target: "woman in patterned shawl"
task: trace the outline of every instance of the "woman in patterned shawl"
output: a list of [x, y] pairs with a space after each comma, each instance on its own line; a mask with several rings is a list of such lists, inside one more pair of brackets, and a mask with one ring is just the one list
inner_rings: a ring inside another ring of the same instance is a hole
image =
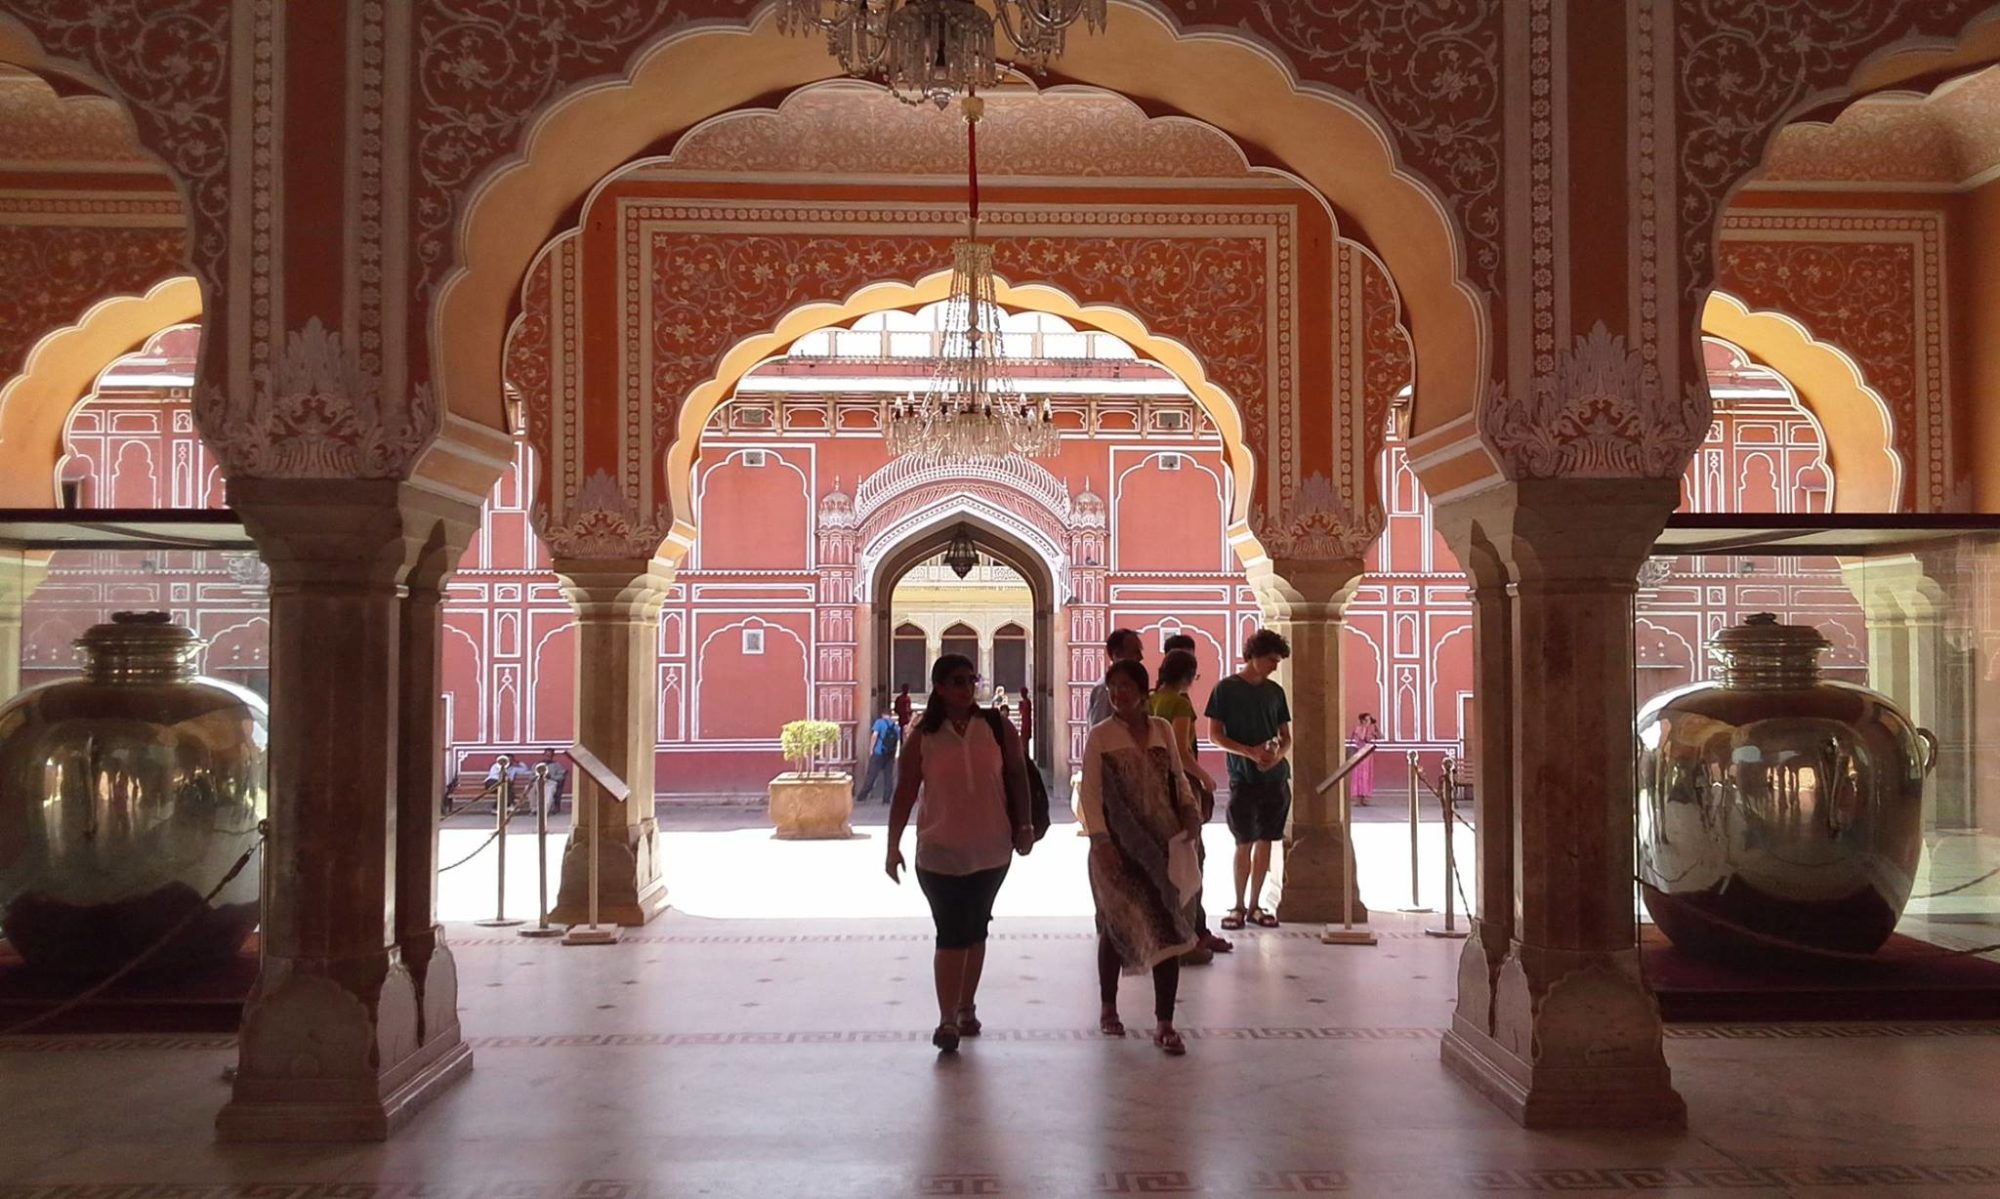
[[1083, 757], [1081, 805], [1086, 828], [1090, 829], [1089, 874], [1097, 911], [1101, 1031], [1110, 1036], [1125, 1035], [1116, 1005], [1119, 973], [1153, 972], [1156, 1025], [1153, 1043], [1171, 1056], [1185, 1053], [1185, 1042], [1172, 1024], [1181, 956], [1197, 943], [1180, 889], [1169, 877], [1169, 843], [1178, 835], [1200, 836], [1201, 813], [1184, 777], [1173, 729], [1166, 721], [1149, 715], [1146, 704], [1151, 680], [1141, 662], [1114, 661], [1105, 680], [1114, 715], [1091, 729]]

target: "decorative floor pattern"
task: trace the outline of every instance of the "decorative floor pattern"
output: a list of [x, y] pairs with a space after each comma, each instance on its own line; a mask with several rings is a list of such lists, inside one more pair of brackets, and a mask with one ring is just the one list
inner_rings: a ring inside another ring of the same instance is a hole
[[[926, 1197], [991, 1196], [1054, 1194], [1111, 1195], [1259, 1195], [1332, 1194], [1364, 1189], [1443, 1187], [1456, 1194], [1551, 1193], [1675, 1193], [1691, 1191], [1853, 1191], [1980, 1187], [2000, 1184], [2000, 1164], [1948, 1165], [1873, 1164], [1775, 1167], [1631, 1167], [1493, 1170], [1453, 1173], [1356, 1176], [1337, 1168], [1261, 1170], [1234, 1173], [1146, 1170], [1102, 1172], [1093, 1177], [1007, 1176], [989, 1173], [926, 1174], [916, 1177], [906, 1193]], [[638, 1180], [592, 1179], [557, 1183], [529, 1181], [476, 1183], [333, 1182], [36, 1184], [0, 1185], [0, 1199], [667, 1199], [687, 1192], [672, 1185]]]
[[[930, 1040], [928, 1028], [855, 1030], [740, 1030], [709, 1032], [627, 1032], [473, 1036], [465, 1039], [475, 1050], [594, 1048], [658, 1048], [913, 1044]], [[1989, 1023], [1824, 1023], [1667, 1026], [1664, 1037], [1676, 1041], [1796, 1041], [1913, 1038], [2000, 1038], [2000, 1021]], [[209, 1051], [234, 1049], [234, 1035], [134, 1034], [0, 1036], [0, 1053], [30, 1054], [178, 1050]], [[1438, 1027], [1211, 1027], [1182, 1025], [1181, 1032], [1190, 1041], [1435, 1041], [1443, 1034]], [[1097, 1043], [1108, 1039], [1092, 1028], [993, 1029], [985, 1031], [981, 1040], [998, 1043]], [[1128, 1030], [1127, 1039], [1145, 1039], [1144, 1029]]]

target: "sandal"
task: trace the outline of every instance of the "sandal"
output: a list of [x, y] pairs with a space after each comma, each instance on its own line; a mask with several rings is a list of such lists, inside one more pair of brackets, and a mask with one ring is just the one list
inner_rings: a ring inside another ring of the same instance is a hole
[[1122, 1037], [1126, 1035], [1126, 1029], [1119, 1017], [1115, 1014], [1100, 1015], [1100, 1032], [1107, 1037]]
[[1201, 945], [1213, 953], [1224, 954], [1233, 952], [1235, 946], [1230, 941], [1210, 933], [1202, 936]]
[[1246, 910], [1240, 906], [1232, 909], [1219, 921], [1219, 928], [1232, 931], [1239, 930], [1245, 928]]
[[971, 1006], [959, 1008], [956, 1018], [956, 1027], [960, 1037], [976, 1037], [980, 1035], [983, 1027], [981, 1021], [977, 1018], [975, 1008]]
[[955, 1023], [941, 1023], [934, 1032], [931, 1042], [942, 1053], [948, 1054], [957, 1052], [960, 1040], [960, 1033]]
[[1274, 928], [1279, 927], [1280, 922], [1276, 916], [1261, 909], [1253, 907], [1248, 910], [1247, 918], [1249, 922], [1259, 927], [1268, 928]]
[[1188, 1050], [1182, 1035], [1176, 1030], [1170, 1029], [1164, 1032], [1154, 1031], [1152, 1039], [1155, 1046], [1168, 1056], [1184, 1056]]

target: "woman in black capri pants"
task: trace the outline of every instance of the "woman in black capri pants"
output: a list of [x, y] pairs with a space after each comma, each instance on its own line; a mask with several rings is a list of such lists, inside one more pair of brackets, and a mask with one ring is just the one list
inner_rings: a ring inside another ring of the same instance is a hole
[[932, 691], [925, 712], [906, 739], [900, 758], [898, 785], [890, 813], [886, 870], [892, 881], [900, 882], [902, 834], [914, 807], [917, 817], [915, 874], [931, 908], [937, 932], [934, 973], [940, 1020], [931, 1040], [941, 1052], [955, 1052], [961, 1037], [980, 1033], [976, 999], [993, 905], [1014, 853], [1028, 854], [1034, 844], [1023, 750], [1012, 726], [977, 707], [974, 696], [978, 678], [974, 664], [962, 655], [944, 655], [931, 668]]

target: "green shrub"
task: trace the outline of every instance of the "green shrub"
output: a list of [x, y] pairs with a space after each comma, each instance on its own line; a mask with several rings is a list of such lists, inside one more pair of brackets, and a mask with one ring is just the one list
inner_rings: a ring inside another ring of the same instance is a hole
[[785, 757], [796, 765], [801, 773], [815, 773], [821, 753], [838, 743], [841, 727], [834, 722], [811, 720], [799, 720], [785, 724], [781, 732], [781, 748]]

